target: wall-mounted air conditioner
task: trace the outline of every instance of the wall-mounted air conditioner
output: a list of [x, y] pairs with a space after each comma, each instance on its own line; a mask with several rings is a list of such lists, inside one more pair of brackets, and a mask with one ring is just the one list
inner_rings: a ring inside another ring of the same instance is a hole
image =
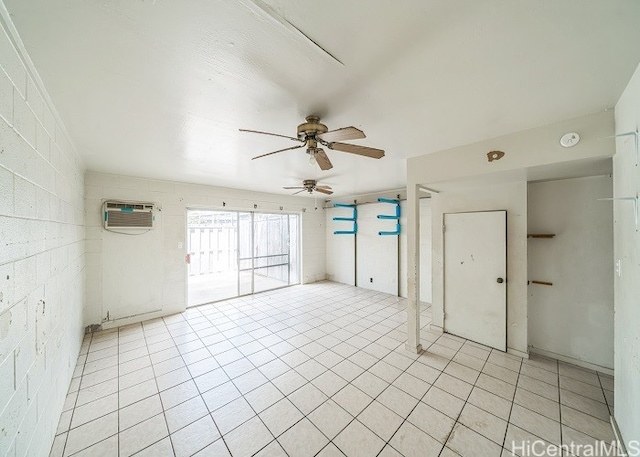
[[155, 220], [154, 211], [155, 207], [154, 203], [113, 201], [105, 201], [103, 204], [103, 220], [105, 229], [141, 229], [148, 230], [153, 229]]

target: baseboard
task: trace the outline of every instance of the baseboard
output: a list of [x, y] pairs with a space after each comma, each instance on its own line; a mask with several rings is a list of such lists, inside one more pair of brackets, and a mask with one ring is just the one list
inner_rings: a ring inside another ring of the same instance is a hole
[[186, 309], [167, 309], [165, 310], [159, 310], [126, 317], [103, 322], [102, 325], [102, 331], [138, 323], [179, 313], [184, 312]]
[[507, 353], [513, 355], [520, 357], [524, 359], [529, 359], [529, 353], [521, 351], [511, 348], [507, 348]]
[[625, 442], [618, 427], [617, 422], [614, 416], [610, 416], [610, 420], [613, 430], [618, 449], [618, 453], [625, 457], [629, 455], [626, 448]]
[[614, 376], [614, 371], [613, 369], [595, 364], [568, 356], [556, 353], [542, 349], [530, 346], [530, 352], [546, 357], [555, 359], [578, 366], [584, 368], [591, 370], [600, 372], [609, 375]]

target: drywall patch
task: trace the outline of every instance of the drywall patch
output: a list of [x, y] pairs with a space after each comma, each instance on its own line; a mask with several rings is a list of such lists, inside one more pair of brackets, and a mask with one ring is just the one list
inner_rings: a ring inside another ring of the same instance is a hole
[[489, 162], [500, 160], [506, 154], [502, 151], [500, 151], [494, 150], [487, 153], [487, 157]]

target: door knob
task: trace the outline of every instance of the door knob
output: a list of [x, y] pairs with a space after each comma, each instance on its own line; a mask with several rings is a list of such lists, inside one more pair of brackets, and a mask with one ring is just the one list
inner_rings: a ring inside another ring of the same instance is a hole
[[497, 278], [497, 283], [501, 284], [505, 281], [504, 280], [503, 278]]

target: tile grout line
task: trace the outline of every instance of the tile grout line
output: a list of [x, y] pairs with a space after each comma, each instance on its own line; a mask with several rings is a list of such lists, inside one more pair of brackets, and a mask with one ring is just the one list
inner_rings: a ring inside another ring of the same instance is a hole
[[[492, 349], [490, 349], [486, 359], [485, 360], [482, 367], [478, 372], [478, 376], [475, 380], [469, 393], [464, 401], [463, 405], [454, 422], [454, 423], [446, 437], [444, 445], [440, 451], [439, 456], [443, 452], [452, 434], [454, 429], [458, 423], [466, 427], [466, 425], [462, 424], [459, 420], [466, 406], [480, 376], [483, 372], [482, 371], [488, 362], [492, 352]], [[446, 368], [453, 362], [453, 358], [460, 352], [465, 343], [463, 343], [446, 365], [443, 369], [441, 373], [445, 373]], [[448, 375], [458, 379], [460, 379], [452, 375]], [[464, 342], [469, 341], [468, 339]], [[447, 333], [443, 333], [443, 335]], [[464, 382], [464, 380], [460, 380]], [[457, 454], [457, 452], [453, 451]]]
[[[175, 449], [171, 435], [166, 417], [165, 413], [165, 408], [164, 403], [160, 394], [160, 391], [158, 386], [156, 372], [153, 363], [151, 363], [151, 368], [154, 375], [153, 379], [156, 387], [156, 394], [158, 395], [162, 408], [162, 412], [157, 415], [162, 414], [163, 416], [165, 425], [167, 429], [167, 436], [166, 436], [144, 448], [137, 450], [136, 453], [140, 452], [145, 449], [161, 441], [168, 436], [174, 456], [176, 456]], [[144, 337], [145, 343], [145, 347], [147, 348], [147, 352], [149, 351], [145, 328], [144, 327], [144, 321], [141, 326]], [[146, 418], [142, 423], [151, 418]], [[146, 397], [140, 400], [142, 400], [150, 397]], [[167, 325], [162, 321], [165, 326]]]
[[559, 361], [556, 361], [556, 367], [558, 372], [557, 374], [558, 402], [559, 421], [560, 441], [560, 453], [564, 454], [562, 447], [564, 443], [563, 429], [562, 416], [562, 398], [561, 379], [560, 366]]
[[[222, 441], [230, 455], [231, 455], [231, 451], [222, 433], [218, 424], [213, 416], [213, 411], [209, 411], [209, 407], [208, 406], [202, 397], [203, 393], [205, 393], [209, 391], [201, 392], [200, 389], [195, 381], [195, 379], [192, 375], [190, 370], [189, 369], [189, 365], [184, 359], [184, 355], [178, 348], [178, 351], [183, 362], [188, 371], [190, 376], [190, 380], [193, 380], [195, 387], [196, 385], [196, 390], [198, 391], [198, 395], [205, 405], [207, 409], [207, 416], [209, 416], [214, 424], [219, 435], [219, 437]], [[194, 330], [192, 325], [189, 321], [189, 319], [185, 319], [185, 323], [188, 325], [192, 332], [197, 336], [197, 340], [202, 344], [203, 344], [203, 348], [205, 348], [209, 354], [211, 356], [218, 366], [218, 368], [214, 368], [213, 370], [200, 374], [203, 375], [209, 373], [217, 369], [222, 369], [225, 374], [229, 379], [229, 380], [224, 382], [223, 385], [227, 382], [231, 382], [238, 391], [240, 392], [241, 396], [242, 397], [239, 397], [244, 399], [244, 394], [237, 389], [237, 387], [233, 381], [233, 380], [227, 373], [224, 369], [222, 365], [220, 365], [216, 358], [214, 354], [212, 354], [207, 345], [205, 345], [200, 336], [197, 332], [198, 331]], [[215, 324], [213, 324], [210, 320], [205, 317], [201, 311], [202, 310], [198, 310], [199, 314], [203, 316], [209, 323], [221, 333]], [[210, 443], [208, 444], [203, 448], [204, 449], [214, 442], [215, 442], [219, 439], [217, 439]], [[235, 399], [230, 402], [227, 403], [219, 408], [217, 409], [219, 409], [227, 405], [233, 401], [235, 401]], [[247, 359], [249, 363], [251, 363], [254, 367], [254, 369], [257, 369], [253, 363], [248, 359]], [[249, 402], [247, 402], [254, 412], [255, 414], [255, 411]], [[236, 346], [232, 343], [231, 343], [234, 347], [237, 351], [238, 350]], [[190, 425], [195, 422], [195, 421], [188, 424], [185, 427]], [[247, 422], [248, 421], [246, 421], [241, 424], [237, 425], [240, 426]], [[268, 431], [268, 428], [263, 422], [263, 424]], [[192, 307], [192, 309], [200, 307], [198, 306], [194, 306], [196, 307]], [[243, 358], [247, 358], [243, 353]], [[236, 427], [235, 428], [226, 433], [228, 433], [238, 427]], [[214, 389], [220, 386], [218, 386], [211, 388]], [[172, 338], [175, 344], [175, 341], [172, 335]], [[271, 441], [266, 445], [268, 446], [272, 441]], [[201, 449], [196, 452], [201, 452], [199, 451], [203, 450]], [[234, 361], [235, 362], [230, 362], [230, 364], [236, 362]], [[200, 418], [201, 419], [196, 419], [196, 421], [202, 419]], [[255, 338], [254, 341], [256, 341]], [[192, 352], [194, 351], [189, 351]], [[240, 360], [242, 359], [237, 359]], [[243, 375], [238, 375], [241, 376]], [[187, 382], [189, 381], [184, 381]], [[257, 412], [256, 415], [257, 417]], [[259, 449], [258, 452], [260, 451]]]
[[[509, 426], [512, 425], [511, 417], [515, 403], [515, 398], [517, 394], [518, 387], [520, 376], [522, 372], [522, 367], [524, 363], [523, 359], [521, 358], [518, 374], [516, 381], [513, 397], [511, 403], [508, 417], [506, 421], [507, 423], [503, 440], [502, 449], [512, 453], [513, 456], [513, 448], [509, 450], [505, 448], [507, 433], [508, 435]], [[527, 409], [529, 408], [524, 408]]]
[[[173, 341], [175, 345], [175, 340], [171, 334], [166, 322], [163, 320], [164, 327], [166, 328], [168, 333], [169, 333], [169, 336]], [[143, 331], [143, 337], [145, 340], [145, 344], [147, 344], [147, 351], [148, 349], [148, 345], [144, 331], [144, 327], [141, 323], [141, 327]], [[390, 329], [386, 332], [389, 333], [395, 331], [397, 328], [397, 326], [393, 328], [388, 328]], [[384, 336], [386, 336], [385, 334], [381, 334], [375, 341], [376, 341]], [[188, 319], [182, 319], [188, 324], [191, 328], [191, 324], [189, 324]], [[376, 324], [372, 323], [373, 324], [369, 327], [370, 329], [373, 325], [377, 325], [377, 322]], [[352, 334], [350, 338], [356, 335], [358, 334]], [[204, 317], [206, 318], [203, 313], [199, 313]], [[371, 343], [371, 341], [367, 339], [367, 342], [368, 340], [370, 345]], [[393, 350], [389, 350], [389, 353], [393, 352]], [[214, 326], [216, 325], [211, 322], [210, 323]], [[341, 340], [342, 342], [346, 342], [346, 340]], [[115, 346], [117, 347], [119, 351], [119, 345]], [[346, 358], [342, 357], [344, 361]], [[393, 314], [398, 314], [400, 311], [396, 313]], [[366, 329], [362, 330], [364, 331], [368, 330]], [[302, 333], [298, 332], [296, 333], [300, 334]], [[232, 343], [230, 344], [234, 345], [234, 347], [236, 346]], [[247, 358], [247, 356], [244, 356], [244, 358]], [[295, 368], [291, 367], [291, 368], [295, 370]], [[306, 382], [308, 383], [312, 382], [310, 381]], [[278, 309], [274, 307], [273, 307], [271, 308]], [[167, 341], [165, 340], [160, 340], [163, 341]], [[289, 327], [287, 328], [291, 328], [293, 327]], [[198, 335], [196, 334], [196, 336], [200, 336]], [[190, 379], [194, 379], [193, 377]], [[295, 348], [298, 349], [299, 351], [299, 348]], [[256, 321], [253, 319], [252, 319], [252, 320]], [[361, 309], [363, 308], [358, 308]], [[282, 340], [285, 341], [287, 340]], [[327, 351], [322, 351], [325, 352]], [[245, 314], [244, 312], [243, 314]], [[260, 323], [259, 325], [261, 325]], [[324, 325], [323, 323], [322, 325]], [[351, 333], [350, 331], [349, 333]], [[227, 336], [226, 338], [228, 338]], [[387, 347], [386, 349], [388, 349]], [[325, 368], [327, 368], [326, 366]], [[140, 399], [139, 401], [141, 401]], [[396, 302], [397, 304], [397, 301]], [[244, 395], [243, 396], [244, 398]]]
[[[266, 382], [244, 393], [240, 392], [240, 398], [247, 402], [255, 415], [251, 418], [258, 416], [262, 424], [266, 426], [260, 415], [265, 411], [284, 399], [288, 400], [290, 395], [300, 389], [309, 384], [318, 389], [314, 382], [319, 376], [328, 372], [332, 373], [345, 381], [346, 385], [329, 397], [321, 388], [320, 390], [327, 399], [322, 402], [321, 405], [336, 395], [345, 388], [350, 385], [359, 390], [361, 389], [352, 383], [366, 372], [375, 377], [380, 378], [376, 374], [369, 370], [381, 361], [389, 362], [383, 359], [392, 354], [397, 354], [411, 360], [408, 366], [399, 373], [390, 383], [382, 379], [386, 385], [382, 392], [374, 397], [369, 397], [369, 394], [365, 393], [371, 400], [364, 409], [354, 416], [352, 418], [343, 429], [336, 434], [336, 437], [356, 419], [359, 421], [358, 416], [375, 401], [387, 390], [390, 385], [393, 385], [403, 393], [414, 399], [417, 398], [402, 388], [394, 384], [399, 377], [408, 372], [408, 370], [418, 362], [420, 357], [411, 357], [397, 350], [402, 346], [402, 341], [395, 338], [399, 335], [399, 330], [403, 325], [397, 320], [397, 316], [407, 312], [397, 308], [399, 306], [403, 306], [403, 300], [396, 300], [392, 303], [386, 305], [393, 309], [392, 314], [382, 312], [384, 308], [380, 308], [377, 304], [386, 300], [385, 299], [374, 302], [376, 306], [376, 312], [370, 315], [376, 319], [367, 319], [367, 327], [363, 327], [361, 322], [356, 318], [362, 318], [362, 312], [367, 308], [363, 303], [367, 301], [368, 297], [362, 295], [348, 296], [344, 293], [345, 297], [339, 302], [348, 301], [348, 305], [349, 313], [339, 312], [336, 305], [331, 306], [330, 320], [325, 320], [317, 313], [311, 312], [304, 308], [301, 312], [293, 313], [285, 309], [295, 304], [290, 295], [278, 296], [275, 300], [281, 302], [278, 306], [274, 306], [274, 303], [269, 303], [269, 300], [245, 300], [235, 303], [229, 308], [211, 313], [206, 313], [201, 310], [195, 315], [181, 315], [181, 321], [169, 322], [162, 318], [152, 320], [163, 324], [156, 327], [163, 331], [155, 332], [156, 326], [152, 327], [154, 333], [148, 337], [167, 334], [168, 338], [160, 340], [152, 344], [159, 344], [170, 339], [173, 348], [176, 348], [177, 355], [166, 360], [180, 356], [183, 366], [176, 369], [168, 371], [167, 374], [185, 367], [190, 379], [184, 381], [184, 383], [196, 380], [191, 374], [189, 366], [201, 361], [199, 360], [188, 364], [185, 358], [187, 354], [203, 349], [205, 349], [218, 366], [212, 370], [207, 371], [198, 375], [201, 376], [217, 369], [221, 369], [229, 379], [223, 383], [230, 382], [237, 390], [236, 379], [249, 372], [243, 373], [234, 377], [229, 376], [225, 367], [237, 361], [244, 360], [249, 363], [252, 367], [249, 371], [256, 370], [264, 377], [260, 367], [277, 360], [284, 364], [289, 368], [286, 372], [293, 372], [303, 377], [306, 382], [288, 395], [284, 395], [282, 391], [272, 382], [276, 377], [266, 377]], [[216, 357], [209, 348], [209, 346], [204, 344], [203, 339], [211, 335], [201, 336], [201, 332], [208, 328], [214, 328], [218, 331], [212, 335], [222, 335], [225, 338], [216, 344], [226, 341], [230, 344], [231, 348], [216, 354], [219, 355], [232, 349], [237, 351], [242, 355], [238, 359], [224, 365], [220, 365], [217, 361]], [[260, 413], [248, 402], [246, 395], [268, 384], [272, 385], [283, 397], [265, 409], [264, 407]], [[329, 367], [319, 362], [322, 366], [324, 370], [321, 375], [308, 378], [307, 375], [301, 375], [297, 368], [309, 361], [314, 361], [318, 355], [327, 353], [328, 351], [340, 358], [340, 362]], [[464, 340], [451, 357], [446, 357], [448, 359], [442, 370], [434, 368], [439, 371], [438, 375], [418, 401], [406, 417], [403, 417], [400, 425], [392, 435], [389, 440], [381, 440], [385, 443], [382, 449], [384, 449], [402, 426], [404, 423], [408, 422], [408, 418], [416, 407], [420, 403], [442, 375], [447, 368], [452, 362], [461, 363], [453, 359], [461, 352], [468, 340]], [[270, 348], [275, 345], [285, 342], [289, 342], [290, 339], [299, 336], [304, 336], [312, 330], [319, 330], [326, 334], [322, 337], [305, 337], [311, 341], [300, 343], [290, 343], [293, 349], [279, 356], [273, 353]], [[363, 370], [356, 377], [348, 381], [335, 371], [333, 370], [336, 366], [344, 361], [348, 361], [358, 367], [358, 370]], [[149, 344], [143, 324], [140, 324], [147, 354], [138, 358], [150, 357], [150, 366], [152, 370], [158, 395], [160, 392], [154, 364], [150, 356], [172, 348], [163, 349], [155, 352], [153, 354], [149, 353]], [[118, 436], [120, 432], [119, 429], [120, 410], [119, 406], [120, 390], [120, 359], [121, 355], [119, 350], [120, 346], [120, 332], [118, 331], [117, 338], [117, 352], [116, 357], [117, 361], [118, 399]], [[242, 316], [241, 319], [248, 319], [249, 321], [243, 324], [233, 326], [224, 330], [219, 330], [220, 318], [224, 318], [224, 324], [229, 324], [233, 323], [233, 317], [228, 317], [232, 314], [238, 314]], [[297, 351], [305, 356], [305, 361], [294, 366], [284, 361], [281, 357]], [[354, 362], [354, 358], [358, 353], [372, 357], [376, 360], [374, 364], [365, 369], [364, 366]], [[275, 358], [269, 361], [269, 362], [258, 364], [250, 357], [256, 353], [266, 351]], [[246, 355], [239, 348], [257, 341], [261, 345], [262, 349]], [[323, 351], [319, 354], [311, 355], [301, 349], [311, 343], [315, 343], [322, 347]], [[293, 404], [296, 409], [302, 414], [303, 417], [277, 436], [281, 436], [288, 430], [296, 425], [302, 420], [307, 419], [313, 424], [309, 417], [320, 405], [312, 410], [307, 414], [303, 413], [297, 405]], [[475, 387], [484, 390], [476, 384], [485, 367], [489, 362], [493, 350], [490, 350], [484, 362], [472, 386], [471, 393]], [[385, 356], [375, 355], [366, 351], [365, 348], [372, 346], [375, 342], [380, 349], [384, 348]], [[310, 296], [315, 300], [319, 300], [324, 302], [337, 301], [329, 295], [320, 294], [315, 292]], [[336, 346], [346, 344], [356, 350], [345, 357], [345, 352], [337, 352], [333, 350]], [[519, 379], [522, 374], [522, 369], [525, 361], [520, 360], [518, 375], [516, 382], [513, 398], [511, 402], [511, 411], [515, 402], [515, 395], [517, 392]], [[328, 347], [321, 343], [317, 342], [325, 336], [332, 336], [338, 340], [338, 343]], [[260, 342], [260, 338], [264, 338], [274, 335], [281, 339], [282, 341], [268, 345]], [[191, 349], [184, 352], [179, 347], [185, 346], [196, 341], [203, 345], [201, 348]], [[85, 357], [82, 374], [80, 377], [80, 385], [84, 377], [84, 372], [87, 362], [91, 346], [95, 343], [91, 337], [91, 343], [88, 348]], [[264, 312], [251, 312], [252, 309], [256, 309], [267, 306], [271, 316], [275, 315], [277, 318], [271, 317]], [[256, 331], [263, 330], [270, 333], [259, 338], [254, 337], [251, 332]], [[454, 423], [454, 428], [459, 421], [462, 411], [469, 401], [470, 393], [464, 402], [462, 409]], [[242, 329], [243, 333], [239, 335], [226, 336], [225, 333], [233, 332], [234, 329]], [[232, 342], [244, 335], [251, 337], [251, 341], [236, 342]], [[319, 328], [331, 323], [335, 328], [328, 332]], [[283, 337], [278, 334], [287, 330], [292, 330], [295, 334]], [[445, 334], [441, 334], [435, 341], [430, 341], [429, 347], [438, 344], [438, 340]], [[247, 331], [243, 329], [245, 325], [257, 325], [257, 327]], [[348, 342], [355, 337], [358, 337], [367, 343], [364, 346], [362, 341]], [[274, 441], [279, 444], [278, 438], [271, 434], [275, 439], [270, 441], [266, 446], [270, 446]], [[398, 344], [392, 349], [386, 346], [391, 341]], [[604, 389], [602, 381], [598, 375], [600, 390], [604, 393]], [[334, 440], [331, 440], [322, 448], [320, 452], [332, 443], [335, 446]], [[202, 399], [203, 394], [197, 385], [198, 396]], [[366, 429], [371, 431], [375, 436], [379, 436], [367, 426], [363, 424]], [[308, 324], [308, 321], [315, 321], [316, 325], [312, 326]], [[475, 369], [462, 363], [461, 365], [474, 371]], [[446, 447], [446, 442], [451, 432], [450, 432], [440, 452]], [[187, 327], [191, 330], [184, 333], [182, 329]], [[201, 327], [206, 321], [210, 325], [207, 327]], [[393, 326], [384, 325], [381, 322], [388, 322]], [[192, 336], [196, 337], [190, 341], [185, 339]], [[75, 400], [77, 405], [80, 387]], [[276, 326], [277, 330], [271, 330], [270, 326]], [[371, 332], [377, 337], [371, 340]], [[380, 344], [379, 341], [385, 339], [385, 344]], [[532, 378], [545, 384], [547, 383], [536, 378]], [[72, 409], [72, 414], [75, 414], [75, 405]], [[447, 374], [457, 379], [461, 379], [457, 376], [451, 375]], [[320, 429], [320, 433], [328, 439], [328, 438]], [[492, 379], [493, 375], [484, 373]], [[339, 337], [333, 336], [336, 333], [340, 333]], [[557, 377], [559, 384], [560, 376], [558, 372]], [[605, 405], [608, 407], [606, 396], [605, 397]], [[384, 329], [384, 333], [379, 332], [382, 327]], [[144, 368], [130, 372], [131, 373], [145, 369]], [[353, 333], [352, 325], [357, 331]], [[184, 401], [174, 406], [172, 408], [184, 403]], [[209, 410], [208, 415], [212, 416], [212, 412]], [[177, 386], [172, 386], [164, 390], [167, 390]], [[168, 426], [167, 420], [165, 415], [165, 423]], [[68, 433], [72, 428], [67, 429], [67, 439]], [[193, 421], [183, 427], [185, 427], [196, 421]], [[390, 364], [393, 367], [397, 369], [396, 365]], [[342, 405], [338, 404], [341, 409], [344, 409]], [[423, 378], [416, 378], [425, 382]], [[336, 320], [341, 322], [335, 325]], [[219, 430], [220, 437], [224, 438]], [[475, 356], [464, 353], [470, 357]], [[173, 329], [172, 324], [177, 324]], [[448, 345], [442, 345], [450, 349]], [[422, 366], [427, 364], [420, 362]], [[538, 368], [547, 370], [544, 368], [535, 366]], [[489, 414], [493, 414], [480, 408]], [[304, 324], [309, 327], [305, 329]], [[157, 362], [161, 364], [164, 360]], [[344, 330], [349, 327], [351, 330]], [[368, 336], [361, 336], [366, 333]], [[185, 340], [180, 341], [184, 336]], [[561, 401], [558, 406], [561, 408]], [[346, 332], [349, 336], [344, 336]], [[163, 414], [165, 411], [163, 404]], [[397, 414], [393, 409], [393, 414]], [[214, 419], [214, 424], [218, 427]], [[226, 441], [222, 441], [226, 446]], [[207, 309], [208, 312], [213, 309]], [[95, 370], [96, 373], [101, 370]], [[463, 378], [461, 381], [466, 382]], [[129, 387], [140, 384], [138, 383]], [[269, 323], [261, 323], [267, 321]], [[130, 351], [137, 350], [135, 348]], [[511, 422], [507, 421], [507, 425]], [[302, 329], [299, 328], [302, 324]], [[555, 361], [556, 365], [559, 362]], [[241, 423], [236, 428], [242, 425]], [[217, 386], [212, 388], [214, 390]], [[426, 366], [433, 368], [429, 365]], [[137, 358], [131, 360], [137, 360]], [[209, 392], [210, 389], [205, 392]]]
[[78, 389], [74, 403], [73, 407], [71, 410], [71, 417], [69, 421], [69, 425], [67, 429], [64, 447], [63, 448], [63, 456], [65, 455], [66, 449], [68, 442], [69, 435], [71, 431], [71, 424], [73, 420], [75, 413], [77, 402], [80, 392], [84, 376], [84, 372], [86, 365], [90, 348], [93, 341], [93, 332], [89, 338], [89, 343], [87, 347], [87, 351], [84, 361], [82, 365], [82, 371], [79, 377], [80, 379]]
[[[411, 410], [403, 420], [399, 426], [391, 436], [385, 443], [384, 447], [379, 451], [378, 455], [383, 451], [386, 446], [391, 446], [395, 451], [395, 449], [390, 443], [393, 438], [406, 422], [408, 422], [408, 419], [415, 409], [426, 395], [435, 385], [435, 384], [451, 361], [459, 351], [464, 343], [463, 343], [443, 368], [440, 372], [434, 381], [427, 390], [421, 397], [418, 402]], [[421, 351], [420, 355], [427, 353], [429, 348], [435, 344], [445, 333], [443, 332], [441, 336], [435, 341], [429, 344], [429, 346]], [[441, 443], [442, 447], [439, 453], [440, 455], [445, 446], [448, 439], [449, 434], [445, 443]], [[418, 361], [419, 357], [406, 369], [405, 369], [403, 373], [411, 366], [415, 363], [423, 363]], [[429, 436], [437, 442], [440, 443], [439, 441], [429, 434], [427, 433], [428, 437]], [[454, 422], [454, 428], [456, 423]], [[409, 422], [412, 426], [411, 422]], [[415, 427], [418, 428], [420, 427]]]

